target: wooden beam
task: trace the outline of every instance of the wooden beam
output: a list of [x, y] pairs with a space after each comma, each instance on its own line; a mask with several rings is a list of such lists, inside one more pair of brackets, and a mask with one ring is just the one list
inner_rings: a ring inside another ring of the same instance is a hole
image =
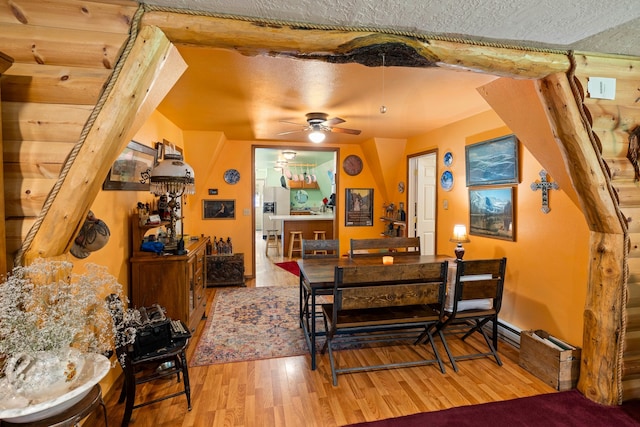
[[90, 68], [33, 64], [16, 64], [6, 73], [2, 76], [1, 81], [3, 96], [3, 101], [27, 102], [57, 104], [70, 104], [95, 105], [100, 97], [104, 83], [108, 78], [112, 70], [101, 68]]
[[[6, 232], [5, 194], [4, 189], [4, 173], [3, 168], [0, 168], [0, 275], [3, 275], [10, 269], [7, 260], [7, 256], [1, 256], [7, 253]], [[0, 51], [0, 76], [13, 65], [13, 59], [4, 53]], [[2, 102], [0, 102], [0, 164], [2, 164], [3, 138], [3, 134], [1, 116], [2, 118]], [[2, 98], [1, 93], [0, 95], [0, 101]]]
[[186, 14], [150, 11], [143, 15], [142, 22], [146, 25], [155, 25], [161, 28], [174, 43], [231, 49], [250, 55], [273, 53], [301, 58], [310, 57], [320, 60], [324, 57], [337, 56], [341, 57], [364, 48], [387, 44], [402, 44], [410, 47], [429, 62], [437, 66], [485, 72], [501, 76], [535, 78], [540, 78], [553, 73], [566, 71], [571, 67], [567, 55], [547, 52], [525, 52], [521, 49], [484, 46], [469, 43], [437, 40], [421, 40], [413, 37], [364, 31], [333, 30], [305, 28], [295, 24], [272, 25], [265, 23]]
[[624, 232], [621, 220], [618, 216], [613, 192], [598, 155], [591, 142], [588, 124], [583, 119], [566, 74], [557, 74], [543, 79], [537, 83], [541, 99], [568, 167], [568, 171], [579, 198], [589, 227], [592, 233], [591, 240], [589, 278], [584, 315], [585, 319], [580, 377], [577, 388], [591, 400], [607, 405], [617, 405], [621, 381], [618, 377], [618, 351], [620, 347], [622, 302], [621, 295], [623, 284]]
[[31, 242], [25, 242], [25, 247], [23, 261], [28, 262], [37, 257], [47, 257], [61, 255], [68, 250], [90, 207], [101, 188], [102, 182], [111, 165], [136, 131], [135, 127], [146, 120], [169, 89], [183, 73], [187, 65], [183, 62], [177, 67], [175, 48], [157, 27], [143, 27], [125, 61], [121, 71], [106, 100], [69, 170], [63, 184], [51, 196], [53, 200], [48, 211], [35, 232]]
[[94, 31], [97, 27], [102, 31], [123, 34], [128, 34], [133, 17], [138, 7], [137, 3], [133, 1], [123, 2], [116, 4], [112, 1], [105, 3], [70, 0], [15, 0], [0, 2], [0, 23], [76, 29]]
[[121, 53], [120, 49], [129, 34], [120, 34], [107, 32], [31, 26], [27, 26], [20, 24], [3, 24], [3, 30], [0, 34], [0, 45], [7, 54], [12, 56], [16, 62], [25, 63], [112, 69]]
[[92, 112], [92, 106], [65, 104], [46, 104], [15, 102], [3, 102], [2, 119], [5, 139], [19, 141], [24, 140], [58, 142], [77, 142], [83, 127]]

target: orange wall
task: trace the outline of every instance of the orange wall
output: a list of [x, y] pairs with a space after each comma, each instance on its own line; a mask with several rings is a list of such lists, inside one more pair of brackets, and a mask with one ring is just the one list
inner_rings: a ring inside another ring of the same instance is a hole
[[[471, 242], [465, 245], [467, 259], [508, 256], [506, 287], [501, 319], [523, 329], [544, 329], [572, 343], [581, 345], [583, 322], [582, 318], [587, 282], [588, 241], [589, 233], [582, 214], [561, 189], [552, 191], [550, 197], [551, 213], [541, 213], [541, 194], [530, 190], [530, 184], [539, 179], [539, 172], [543, 167], [521, 145], [520, 164], [521, 183], [517, 187], [515, 216], [516, 220], [516, 242], [471, 236]], [[338, 171], [344, 158], [350, 154], [358, 154], [363, 160], [365, 165], [362, 173], [354, 177], [339, 173], [337, 189], [340, 203], [336, 212], [342, 253], [348, 252], [349, 238], [378, 237], [385, 226], [376, 219], [382, 215], [383, 203], [406, 201], [406, 194], [397, 192], [397, 182], [407, 180], [406, 156], [433, 150], [438, 150], [438, 174], [443, 173], [442, 155], [447, 151], [453, 152], [454, 160], [451, 168], [456, 183], [450, 192], [438, 191], [438, 206], [437, 253], [453, 255], [454, 243], [449, 242], [450, 233], [456, 223], [468, 223], [468, 193], [465, 183], [465, 145], [512, 133], [494, 112], [487, 112], [405, 141], [377, 139], [358, 144], [325, 147], [339, 148]], [[164, 138], [184, 148], [186, 161], [194, 167], [196, 175], [196, 194], [184, 199], [185, 232], [194, 235], [232, 237], [235, 252], [245, 252], [246, 275], [254, 275], [251, 255], [253, 238], [252, 147], [253, 141], [228, 141], [221, 132], [182, 131], [156, 111], [134, 138], [138, 142], [151, 146]], [[149, 192], [101, 191], [92, 206], [93, 212], [110, 226], [111, 236], [107, 245], [84, 260], [70, 259], [80, 270], [89, 262], [106, 265], [127, 290], [129, 281], [130, 232], [128, 219], [138, 201], [148, 202], [154, 199]], [[343, 203], [345, 188], [374, 188], [374, 227], [345, 227]], [[235, 199], [237, 212], [235, 220], [202, 220], [201, 209], [203, 199]], [[240, 183], [233, 185], [225, 184], [222, 173], [229, 168], [239, 169], [241, 176]], [[120, 373], [118, 366], [102, 381], [106, 393]], [[399, 150], [404, 153], [393, 169], [388, 166], [388, 158], [396, 157]], [[282, 146], [280, 142], [260, 142], [260, 146]], [[207, 196], [208, 188], [218, 188], [218, 196]], [[289, 146], [309, 146], [305, 142]], [[449, 209], [443, 208], [446, 199]]]
[[[128, 296], [129, 276], [129, 265], [128, 260], [131, 253], [131, 235], [129, 219], [135, 208], [138, 201], [150, 202], [155, 198], [150, 192], [126, 191], [104, 191], [100, 191], [91, 208], [96, 217], [104, 221], [109, 228], [111, 233], [108, 243], [100, 250], [90, 254], [87, 258], [80, 260], [69, 254], [64, 257], [74, 264], [74, 270], [80, 273], [84, 270], [87, 263], [92, 263], [102, 265], [108, 268], [109, 272], [117, 278], [119, 283], [123, 285], [124, 291]], [[138, 142], [153, 147], [156, 141], [160, 141], [164, 138], [180, 146], [182, 145], [182, 134], [181, 130], [159, 113], [155, 112], [133, 139]], [[121, 367], [115, 366], [101, 382], [103, 393], [107, 393], [121, 372]]]
[[[521, 329], [544, 329], [570, 342], [580, 345], [582, 341], [583, 313], [587, 280], [588, 240], [589, 232], [582, 214], [561, 189], [552, 191], [550, 197], [551, 212], [545, 215], [541, 210], [541, 193], [530, 190], [530, 184], [539, 179], [540, 165], [522, 144], [520, 150], [520, 183], [516, 190], [516, 242], [473, 236], [466, 245], [466, 259], [507, 256], [508, 262], [502, 319]], [[374, 227], [345, 227], [343, 204], [336, 210], [341, 253], [347, 253], [350, 238], [378, 237], [385, 226], [378, 219], [383, 213], [383, 203], [406, 201], [406, 194], [397, 193], [397, 182], [407, 180], [406, 156], [438, 149], [438, 175], [445, 171], [441, 156], [447, 151], [453, 152], [454, 162], [450, 169], [454, 175], [454, 188], [449, 192], [438, 190], [437, 213], [438, 221], [436, 253], [453, 255], [454, 243], [449, 242], [450, 233], [456, 223], [468, 224], [468, 191], [465, 185], [465, 145], [512, 133], [494, 112], [487, 112], [409, 140], [371, 140], [359, 145], [341, 145], [337, 168], [340, 172], [342, 160], [350, 154], [358, 154], [366, 164], [362, 173], [354, 177], [340, 173], [337, 188], [339, 203], [343, 203], [345, 188], [374, 188]], [[228, 141], [219, 132], [184, 132], [186, 160], [196, 169], [197, 195], [191, 196], [186, 211], [185, 229], [189, 233], [232, 238], [234, 251], [245, 253], [246, 275], [252, 275], [253, 209], [251, 158], [252, 141]], [[201, 215], [202, 199], [235, 199], [236, 220], [202, 220]], [[240, 182], [234, 185], [226, 184], [223, 179], [224, 171], [230, 168], [239, 169], [241, 176]], [[396, 155], [399, 150], [404, 151], [394, 171], [383, 162]], [[218, 188], [218, 196], [206, 196], [208, 188]], [[282, 145], [282, 143], [260, 141], [260, 145]], [[443, 208], [446, 199], [449, 209]], [[556, 242], [561, 235], [562, 243]]]
[[[521, 143], [520, 148], [520, 184], [516, 186], [515, 206], [516, 238], [514, 242], [470, 235], [471, 242], [464, 244], [466, 250], [465, 259], [507, 256], [507, 273], [501, 318], [508, 323], [523, 329], [544, 329], [576, 345], [582, 344], [583, 312], [586, 292], [588, 268], [589, 231], [582, 213], [561, 189], [550, 191], [550, 213], [544, 214], [541, 210], [541, 191], [532, 192], [530, 184], [540, 179], [539, 172], [543, 168]], [[455, 244], [448, 241], [454, 224], [461, 223], [469, 226], [468, 190], [465, 184], [465, 145], [471, 144], [512, 133], [494, 112], [488, 112], [458, 122], [408, 141], [407, 155], [438, 148], [438, 168], [439, 176], [445, 169], [442, 160], [443, 153], [452, 151], [454, 161], [450, 169], [454, 176], [454, 186], [450, 192], [439, 190], [437, 216], [438, 220], [437, 252], [452, 254]], [[444, 209], [445, 199], [449, 209]]]

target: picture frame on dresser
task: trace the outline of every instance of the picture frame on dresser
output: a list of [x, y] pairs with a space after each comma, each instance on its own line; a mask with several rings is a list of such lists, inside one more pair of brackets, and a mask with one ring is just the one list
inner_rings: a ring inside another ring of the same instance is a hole
[[235, 219], [235, 200], [228, 199], [226, 200], [203, 200], [202, 213], [203, 211], [202, 218], [205, 219]]

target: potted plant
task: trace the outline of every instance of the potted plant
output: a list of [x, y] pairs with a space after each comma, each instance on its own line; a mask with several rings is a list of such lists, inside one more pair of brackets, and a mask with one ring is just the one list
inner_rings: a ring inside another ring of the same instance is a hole
[[[88, 390], [105, 376], [112, 365], [104, 355], [135, 340], [135, 326], [139, 312], [118, 307], [123, 316], [113, 317], [114, 304], [123, 304], [122, 287], [105, 267], [92, 264], [86, 265], [86, 272], [82, 274], [72, 273], [73, 264], [67, 261], [39, 259], [30, 265], [15, 268], [0, 285], [0, 359], [4, 376], [0, 378], [0, 403], [0, 419], [6, 419], [15, 414], [22, 415], [47, 402], [59, 400], [61, 395], [70, 394], [79, 397], [78, 389]], [[120, 298], [106, 298], [117, 294]]]

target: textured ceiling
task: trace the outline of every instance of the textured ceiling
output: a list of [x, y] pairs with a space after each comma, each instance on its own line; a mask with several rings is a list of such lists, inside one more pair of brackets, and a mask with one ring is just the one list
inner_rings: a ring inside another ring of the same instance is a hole
[[[437, 68], [367, 67], [356, 64], [333, 65], [323, 62], [271, 57], [249, 57], [230, 51], [178, 46], [189, 68], [158, 109], [183, 130], [221, 130], [231, 140], [261, 140], [304, 141], [304, 133], [278, 134], [303, 128], [306, 112], [319, 111], [346, 119], [340, 126], [363, 130], [359, 136], [331, 133], [327, 142], [355, 143], [371, 138], [407, 138], [484, 111], [490, 108], [475, 90], [496, 77]], [[275, 20], [360, 28], [390, 29], [506, 43], [516, 46], [553, 48], [640, 56], [640, 0], [616, 0], [604, 2], [600, 0], [518, 0], [419, 0], [330, 0], [322, 2], [305, 0], [148, 0], [145, 4]], [[383, 104], [387, 109], [386, 114], [379, 113]], [[296, 126], [282, 120], [301, 124]]]
[[625, 54], [640, 56], [640, 1], [636, 0], [507, 0], [327, 0], [320, 2], [315, 0], [215, 0], [148, 0], [143, 3], [163, 6], [261, 18], [342, 26], [403, 30], [429, 34], [463, 35], [475, 39], [492, 39], [506, 41], [517, 41], [520, 45], [537, 46], [553, 46], [578, 50]]

